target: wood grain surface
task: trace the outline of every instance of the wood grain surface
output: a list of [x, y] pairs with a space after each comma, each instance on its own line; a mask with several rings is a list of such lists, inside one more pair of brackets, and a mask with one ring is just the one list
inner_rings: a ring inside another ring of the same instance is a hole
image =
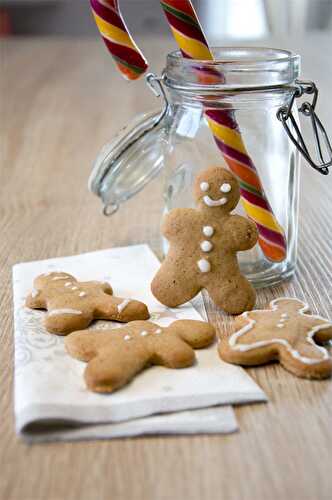
[[[1, 275], [0, 384], [0, 500], [137, 500], [200, 499], [251, 500], [308, 499], [319, 500], [331, 498], [332, 484], [332, 381], [314, 382], [297, 379], [276, 365], [247, 370], [269, 396], [269, 403], [238, 407], [236, 413], [242, 432], [228, 436], [150, 437], [109, 441], [26, 446], [15, 434], [13, 408], [13, 339], [11, 266], [18, 262], [54, 257], [147, 241], [155, 248], [156, 227], [159, 221], [162, 204], [158, 180], [128, 203], [111, 219], [102, 217], [100, 202], [86, 191], [87, 178], [97, 151], [117, 130], [136, 114], [157, 106], [156, 100], [142, 82], [130, 85], [122, 81], [114, 71], [110, 59], [100, 42], [77, 40], [23, 39], [1, 42], [1, 95], [0, 270]], [[295, 278], [284, 285], [259, 292], [258, 305], [265, 305], [271, 298], [286, 294], [296, 295], [309, 303], [313, 311], [332, 317], [332, 176], [325, 178], [303, 166], [301, 190], [301, 214], [298, 271]], [[330, 91], [332, 84], [330, 54], [331, 38], [316, 38], [302, 43], [298, 40], [291, 43], [305, 55], [305, 76], [317, 79], [322, 90], [321, 115], [332, 131]], [[171, 42], [144, 39], [145, 45], [154, 70], [160, 70], [163, 63], [162, 55], [171, 47]], [[220, 326], [225, 323], [223, 316], [208, 305], [210, 319]]]

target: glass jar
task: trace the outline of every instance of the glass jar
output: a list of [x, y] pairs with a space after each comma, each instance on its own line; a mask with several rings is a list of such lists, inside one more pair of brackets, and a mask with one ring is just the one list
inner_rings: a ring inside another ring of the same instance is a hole
[[[179, 52], [169, 53], [163, 76], [147, 75], [147, 81], [156, 94], [164, 98], [164, 107], [162, 111], [147, 113], [138, 117], [112, 141], [104, 147], [97, 159], [89, 183], [89, 188], [103, 200], [105, 215], [111, 215], [127, 200], [140, 190], [158, 174], [164, 185], [164, 214], [176, 207], [194, 207], [193, 185], [196, 175], [210, 166], [230, 168], [240, 181], [242, 198], [235, 212], [254, 218], [260, 233], [259, 243], [252, 250], [238, 253], [241, 270], [256, 287], [275, 284], [293, 275], [296, 266], [299, 180], [299, 149], [305, 148], [299, 128], [297, 109], [292, 110], [294, 99], [307, 91], [297, 80], [300, 73], [300, 57], [284, 50], [259, 48], [215, 48], [215, 61], [197, 61], [183, 58]], [[272, 255], [266, 249], [270, 238], [278, 252]], [[163, 241], [163, 250], [167, 253], [167, 241]], [[286, 123], [291, 116], [290, 125]]]

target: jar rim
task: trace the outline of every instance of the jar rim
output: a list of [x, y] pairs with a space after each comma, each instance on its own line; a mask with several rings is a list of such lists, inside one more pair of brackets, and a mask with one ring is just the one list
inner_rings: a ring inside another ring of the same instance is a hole
[[[216, 57], [212, 60], [201, 60], [186, 58], [183, 56], [180, 50], [171, 51], [166, 58], [180, 60], [182, 64], [187, 65], [207, 64], [211, 65], [226, 64], [236, 65], [237, 64], [244, 64], [244, 65], [256, 63], [260, 61], [269, 62], [278, 61], [287, 59], [288, 60], [299, 58], [300, 56], [288, 50], [269, 47], [260, 47], [238, 46], [234, 47], [222, 46], [214, 46], [210, 48]], [[250, 55], [251, 59], [243, 57], [247, 54]], [[227, 61], [227, 58], [232, 54], [232, 59]], [[272, 53], [276, 54], [272, 58]], [[266, 56], [262, 57], [265, 52]], [[256, 54], [256, 58], [252, 57]], [[271, 56], [268, 56], [269, 52]], [[235, 58], [237, 54], [237, 60]], [[239, 57], [241, 55], [242, 59]]]
[[180, 90], [188, 90], [203, 91], [232, 89], [236, 90], [282, 86], [291, 84], [300, 76], [300, 56], [288, 50], [265, 47], [215, 47], [211, 47], [215, 60], [197, 60], [184, 57], [179, 50], [169, 53], [167, 57], [167, 63], [164, 73], [167, 86]]

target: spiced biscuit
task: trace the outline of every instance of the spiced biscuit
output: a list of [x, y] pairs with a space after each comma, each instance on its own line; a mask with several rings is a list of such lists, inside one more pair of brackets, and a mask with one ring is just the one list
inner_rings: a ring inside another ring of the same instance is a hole
[[176, 307], [194, 298], [202, 289], [206, 289], [214, 303], [227, 313], [238, 314], [253, 308], [256, 296], [254, 289], [240, 271], [237, 259], [237, 252], [248, 250], [256, 244], [258, 237], [256, 225], [246, 218], [238, 215], [231, 215], [232, 210], [237, 206], [240, 196], [239, 183], [230, 171], [220, 167], [212, 167], [199, 174], [195, 180], [194, 193], [197, 209], [179, 208], [172, 210], [164, 219], [161, 231], [170, 244], [168, 253], [151, 285], [152, 294], [163, 304], [169, 307]]
[[236, 331], [228, 338], [222, 338], [219, 347], [219, 355], [224, 361], [242, 365], [260, 365], [275, 360], [279, 361], [283, 367], [297, 376], [312, 379], [322, 379], [330, 376], [332, 372], [332, 361], [327, 350], [323, 347], [317, 344], [332, 339], [332, 323], [319, 316], [305, 314], [309, 307], [300, 300], [293, 298], [280, 298], [270, 302], [270, 309], [264, 310], [257, 310], [244, 313], [235, 320]]
[[145, 368], [152, 365], [159, 365], [171, 368], [182, 368], [190, 366], [195, 362], [195, 356], [194, 349], [204, 348], [212, 343], [215, 337], [215, 331], [213, 327], [205, 322], [190, 320], [177, 320], [167, 327], [162, 327], [148, 321], [134, 321], [118, 329], [96, 331], [88, 330], [75, 332], [66, 337], [65, 342], [66, 349], [71, 356], [88, 363], [84, 375], [86, 385], [91, 391], [106, 393], [112, 392], [126, 384]]
[[75, 330], [80, 330], [88, 327], [91, 322], [96, 319], [101, 319], [125, 322], [136, 320], [144, 320], [149, 318], [148, 308], [145, 304], [136, 300], [120, 298], [113, 296], [113, 290], [109, 284], [96, 281], [82, 282], [77, 281], [72, 275], [61, 272], [53, 272], [36, 277], [34, 281], [34, 287], [32, 293], [26, 298], [26, 306], [33, 309], [46, 309], [48, 312], [45, 319], [45, 326], [48, 331], [60, 335], [65, 335]]

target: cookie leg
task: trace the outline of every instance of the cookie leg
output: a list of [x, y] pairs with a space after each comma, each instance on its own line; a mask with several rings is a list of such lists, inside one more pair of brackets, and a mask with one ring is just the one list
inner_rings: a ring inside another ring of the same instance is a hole
[[[293, 347], [293, 353], [288, 349], [282, 346], [279, 350], [279, 358], [280, 362], [287, 370], [296, 375], [303, 378], [314, 379], [322, 379], [330, 377], [332, 372], [332, 361], [327, 352], [324, 348], [320, 348], [307, 342], [303, 342], [302, 344]], [[294, 351], [296, 354], [294, 357]], [[313, 362], [314, 359], [317, 362]]]
[[171, 324], [168, 328], [171, 333], [175, 333], [177, 335], [194, 349], [199, 349], [207, 346], [211, 344], [215, 338], [215, 330], [213, 326], [208, 323], [200, 321], [192, 320], [177, 320]]
[[167, 307], [176, 307], [189, 301], [195, 297], [199, 292], [201, 288], [196, 281], [190, 274], [184, 267], [179, 266], [179, 268], [170, 265], [165, 261], [151, 283], [151, 290], [156, 299]]
[[147, 349], [142, 349], [138, 342], [130, 342], [116, 343], [101, 351], [99, 355], [90, 361], [85, 371], [84, 376], [87, 386], [91, 391], [102, 393], [110, 393], [122, 387], [132, 380], [136, 374], [140, 372], [149, 363], [150, 354]]
[[206, 288], [211, 298], [215, 303], [219, 307], [229, 314], [240, 314], [246, 311], [252, 310], [255, 304], [256, 298], [256, 294], [254, 289], [247, 279], [241, 275], [225, 280], [220, 284], [215, 280]]
[[84, 330], [89, 326], [93, 319], [92, 314], [83, 313], [79, 312], [76, 314], [68, 312], [58, 314], [56, 310], [49, 312], [45, 319], [44, 323], [46, 328], [48, 332], [53, 333], [59, 335], [66, 335], [74, 331], [79, 330]]
[[122, 322], [128, 322], [138, 320], [147, 320], [150, 316], [147, 306], [143, 303], [136, 300], [119, 298], [105, 295], [102, 299], [100, 299], [96, 305], [94, 312], [95, 318], [100, 319], [112, 320]]
[[193, 348], [181, 339], [174, 336], [170, 333], [168, 337], [166, 342], [162, 341], [155, 346], [155, 351], [152, 357], [151, 362], [152, 364], [164, 366], [170, 368], [182, 368], [190, 366], [194, 363], [195, 359], [195, 354]]

